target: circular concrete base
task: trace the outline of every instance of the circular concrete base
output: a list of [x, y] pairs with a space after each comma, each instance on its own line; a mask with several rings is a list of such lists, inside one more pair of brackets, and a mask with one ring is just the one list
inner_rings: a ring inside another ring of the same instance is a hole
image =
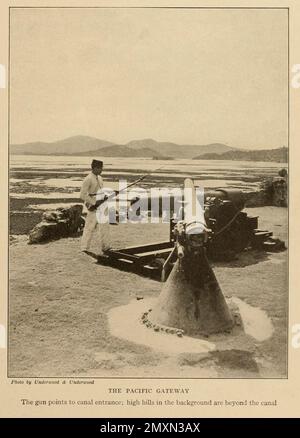
[[129, 304], [111, 309], [108, 314], [109, 327], [112, 335], [135, 343], [143, 345], [168, 354], [195, 353], [199, 353], [208, 354], [216, 349], [216, 344], [218, 344], [217, 349], [220, 349], [220, 342], [226, 335], [226, 338], [239, 335], [246, 336], [254, 341], [261, 342], [271, 337], [274, 329], [271, 321], [263, 310], [251, 306], [238, 298], [234, 297], [227, 299], [227, 303], [234, 317], [235, 323], [232, 333], [226, 333], [209, 337], [212, 341], [198, 337], [193, 337], [187, 336], [179, 337], [174, 334], [158, 331], [147, 327], [142, 322], [142, 315], [155, 305], [157, 299], [151, 299], [133, 300]]
[[208, 353], [215, 349], [215, 344], [206, 340], [185, 336], [181, 338], [167, 333], [156, 332], [148, 328], [141, 323], [141, 315], [155, 304], [155, 299], [138, 300], [134, 300], [127, 305], [111, 309], [108, 315], [109, 325], [112, 335], [139, 344], [145, 345], [151, 348], [167, 353], [175, 354], [186, 353]]

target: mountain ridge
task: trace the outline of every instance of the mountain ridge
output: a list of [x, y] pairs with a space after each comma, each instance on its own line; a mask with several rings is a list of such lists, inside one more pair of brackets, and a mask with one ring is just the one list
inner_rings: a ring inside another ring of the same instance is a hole
[[181, 145], [170, 142], [159, 142], [151, 138], [130, 141], [124, 145], [116, 144], [112, 142], [92, 137], [79, 135], [60, 140], [53, 142], [34, 142], [22, 144], [10, 144], [10, 154], [15, 155], [88, 155], [86, 156], [102, 153], [99, 151], [103, 150], [104, 156], [109, 156], [106, 154], [111, 153], [116, 156], [117, 150], [123, 156], [149, 156], [149, 150], [153, 151], [153, 156], [169, 156], [173, 158], [192, 158], [197, 155], [209, 152], [220, 153], [237, 149], [221, 143], [215, 143], [204, 145]]
[[69, 149], [72, 155], [81, 152], [100, 149], [100, 148], [110, 146], [114, 143], [105, 140], [101, 140], [97, 138], [93, 137], [79, 135], [70, 137], [60, 140], [52, 142], [33, 142], [21, 144], [10, 144], [10, 150], [12, 154], [19, 154], [42, 155], [63, 154], [68, 153]]
[[196, 160], [227, 160], [236, 161], [234, 160], [243, 161], [268, 161], [283, 162], [288, 163], [288, 147], [282, 147], [274, 149], [252, 150], [242, 150], [228, 151], [224, 153], [220, 154], [212, 153], [208, 153], [197, 156], [192, 159]]
[[152, 149], [148, 147], [143, 148], [136, 150], [130, 148], [125, 145], [113, 145], [107, 146], [96, 150], [78, 153], [77, 156], [111, 157], [138, 157], [151, 158], [156, 155], [157, 156], [162, 156], [161, 154]]
[[252, 150], [232, 147], [222, 143], [212, 143], [204, 145], [182, 145], [170, 142], [160, 142], [150, 138], [132, 140], [124, 144], [119, 144], [89, 136], [79, 135], [52, 142], [34, 142], [22, 144], [11, 144], [9, 152], [13, 155], [53, 155], [110, 157], [138, 157], [161, 159], [168, 157], [171, 159], [177, 158], [211, 160], [241, 160], [264, 161], [278, 161], [283, 162], [287, 157], [287, 148], [268, 149]]

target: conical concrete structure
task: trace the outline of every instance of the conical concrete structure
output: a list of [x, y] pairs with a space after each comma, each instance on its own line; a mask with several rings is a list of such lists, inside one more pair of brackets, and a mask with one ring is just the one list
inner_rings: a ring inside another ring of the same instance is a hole
[[217, 280], [207, 260], [205, 253], [191, 259], [186, 257], [177, 260], [172, 271], [159, 296], [157, 303], [149, 315], [149, 319], [152, 324], [165, 326], [183, 330], [186, 335], [207, 335], [227, 331], [233, 327], [233, 319]]
[[233, 327], [233, 319], [220, 287], [206, 256], [206, 243], [209, 232], [205, 222], [203, 205], [201, 205], [201, 192], [198, 198], [193, 183], [189, 178], [185, 183], [185, 217], [183, 222], [176, 225], [176, 242], [178, 258], [167, 281], [164, 285], [155, 306], [149, 314], [149, 320], [153, 326], [165, 326], [182, 330], [188, 335], [207, 335], [227, 331]]

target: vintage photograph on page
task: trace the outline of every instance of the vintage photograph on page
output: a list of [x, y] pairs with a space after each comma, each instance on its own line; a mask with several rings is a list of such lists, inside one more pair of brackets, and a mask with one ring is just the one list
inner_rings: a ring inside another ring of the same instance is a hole
[[289, 99], [289, 16], [287, 8], [69, 8], [18, 7], [10, 9], [9, 146], [9, 243], [8, 378], [99, 378], [288, 379], [288, 287]]

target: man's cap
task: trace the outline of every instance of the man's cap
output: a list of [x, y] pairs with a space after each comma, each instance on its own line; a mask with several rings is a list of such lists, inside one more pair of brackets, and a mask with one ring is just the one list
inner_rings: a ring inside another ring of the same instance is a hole
[[99, 160], [93, 159], [91, 165], [92, 169], [94, 167], [103, 167], [103, 161]]

